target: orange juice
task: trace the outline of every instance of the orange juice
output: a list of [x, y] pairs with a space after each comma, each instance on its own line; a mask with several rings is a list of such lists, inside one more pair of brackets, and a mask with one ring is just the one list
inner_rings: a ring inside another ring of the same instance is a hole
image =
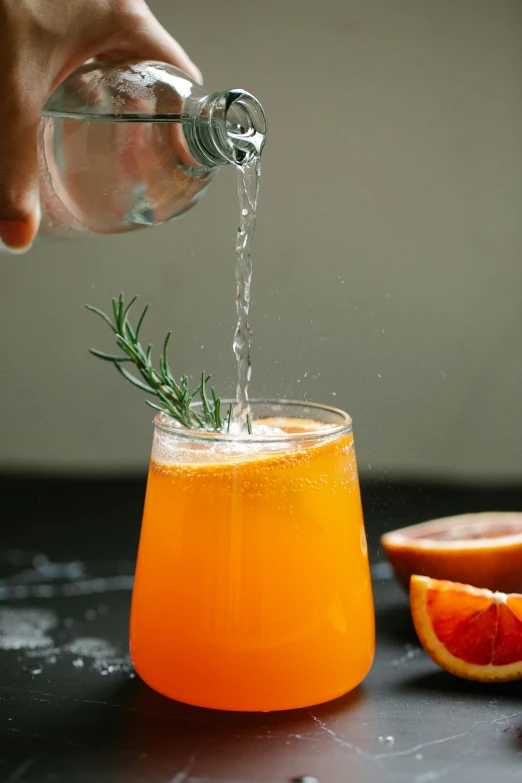
[[289, 417], [264, 427], [278, 434], [239, 444], [230, 436], [213, 441], [213, 435], [181, 437], [173, 427], [170, 432], [158, 420], [149, 475], [131, 616], [131, 652], [138, 674], [152, 687], [166, 696], [190, 704], [226, 710], [268, 711], [308, 706], [336, 698], [358, 685], [369, 670], [374, 652], [374, 621], [370, 579], [352, 432], [348, 417], [335, 425]]

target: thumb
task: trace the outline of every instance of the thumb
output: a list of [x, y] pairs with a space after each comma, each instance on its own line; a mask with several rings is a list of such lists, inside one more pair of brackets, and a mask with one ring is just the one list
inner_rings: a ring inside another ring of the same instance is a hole
[[30, 98], [16, 86], [5, 88], [2, 100], [2, 115], [0, 119], [0, 240], [8, 250], [23, 251], [29, 248], [38, 230], [40, 218], [38, 176], [37, 139], [41, 101], [39, 96], [35, 97], [38, 90], [32, 89]]

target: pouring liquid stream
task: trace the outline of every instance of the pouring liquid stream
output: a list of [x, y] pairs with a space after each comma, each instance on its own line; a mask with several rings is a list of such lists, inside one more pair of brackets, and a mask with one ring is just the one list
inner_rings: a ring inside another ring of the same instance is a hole
[[251, 364], [250, 351], [252, 334], [248, 319], [250, 306], [252, 271], [251, 249], [256, 223], [256, 214], [258, 201], [261, 167], [260, 157], [256, 156], [243, 166], [237, 166], [240, 215], [236, 246], [236, 296], [237, 324], [233, 344], [233, 348], [237, 362], [237, 402], [233, 411], [233, 423], [240, 434], [247, 431], [250, 412], [248, 389], [251, 378]]

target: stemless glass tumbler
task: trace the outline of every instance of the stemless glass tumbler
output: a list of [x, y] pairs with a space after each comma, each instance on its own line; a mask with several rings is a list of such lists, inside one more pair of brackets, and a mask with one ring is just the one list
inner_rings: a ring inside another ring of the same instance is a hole
[[372, 593], [350, 416], [338, 410], [308, 403], [265, 401], [252, 403], [254, 434], [245, 436], [185, 430], [161, 413], [156, 420], [131, 614], [131, 653], [138, 674], [153, 688], [168, 697], [193, 705], [225, 710], [268, 711], [309, 706], [339, 697], [359, 685], [371, 666], [375, 644]]

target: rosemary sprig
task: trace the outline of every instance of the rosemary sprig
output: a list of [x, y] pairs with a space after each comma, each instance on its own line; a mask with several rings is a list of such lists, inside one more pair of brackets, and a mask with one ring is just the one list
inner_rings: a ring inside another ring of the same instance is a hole
[[[159, 402], [146, 401], [149, 406], [169, 415], [185, 427], [219, 431], [225, 428], [229, 431], [232, 413], [232, 405], [223, 418], [221, 400], [212, 386], [211, 390], [211, 399], [208, 398], [206, 389], [210, 376], [203, 373], [199, 384], [194, 391], [189, 391], [189, 380], [187, 375], [182, 375], [179, 384], [171, 374], [167, 355], [171, 332], [167, 334], [159, 360], [159, 371], [153, 368], [151, 343], [145, 350], [138, 339], [149, 305], [145, 306], [134, 329], [129, 320], [129, 314], [138, 297], [136, 295], [126, 306], [123, 295], [112, 299], [113, 318], [97, 308], [86, 304], [87, 309], [101, 317], [108, 325], [115, 335], [117, 345], [123, 354], [111, 354], [91, 348], [90, 353], [105, 361], [111, 362], [122, 375], [136, 387], [158, 398]], [[136, 377], [122, 365], [127, 362], [135, 365], [141, 378]], [[199, 395], [202, 405], [196, 409], [190, 406]]]

